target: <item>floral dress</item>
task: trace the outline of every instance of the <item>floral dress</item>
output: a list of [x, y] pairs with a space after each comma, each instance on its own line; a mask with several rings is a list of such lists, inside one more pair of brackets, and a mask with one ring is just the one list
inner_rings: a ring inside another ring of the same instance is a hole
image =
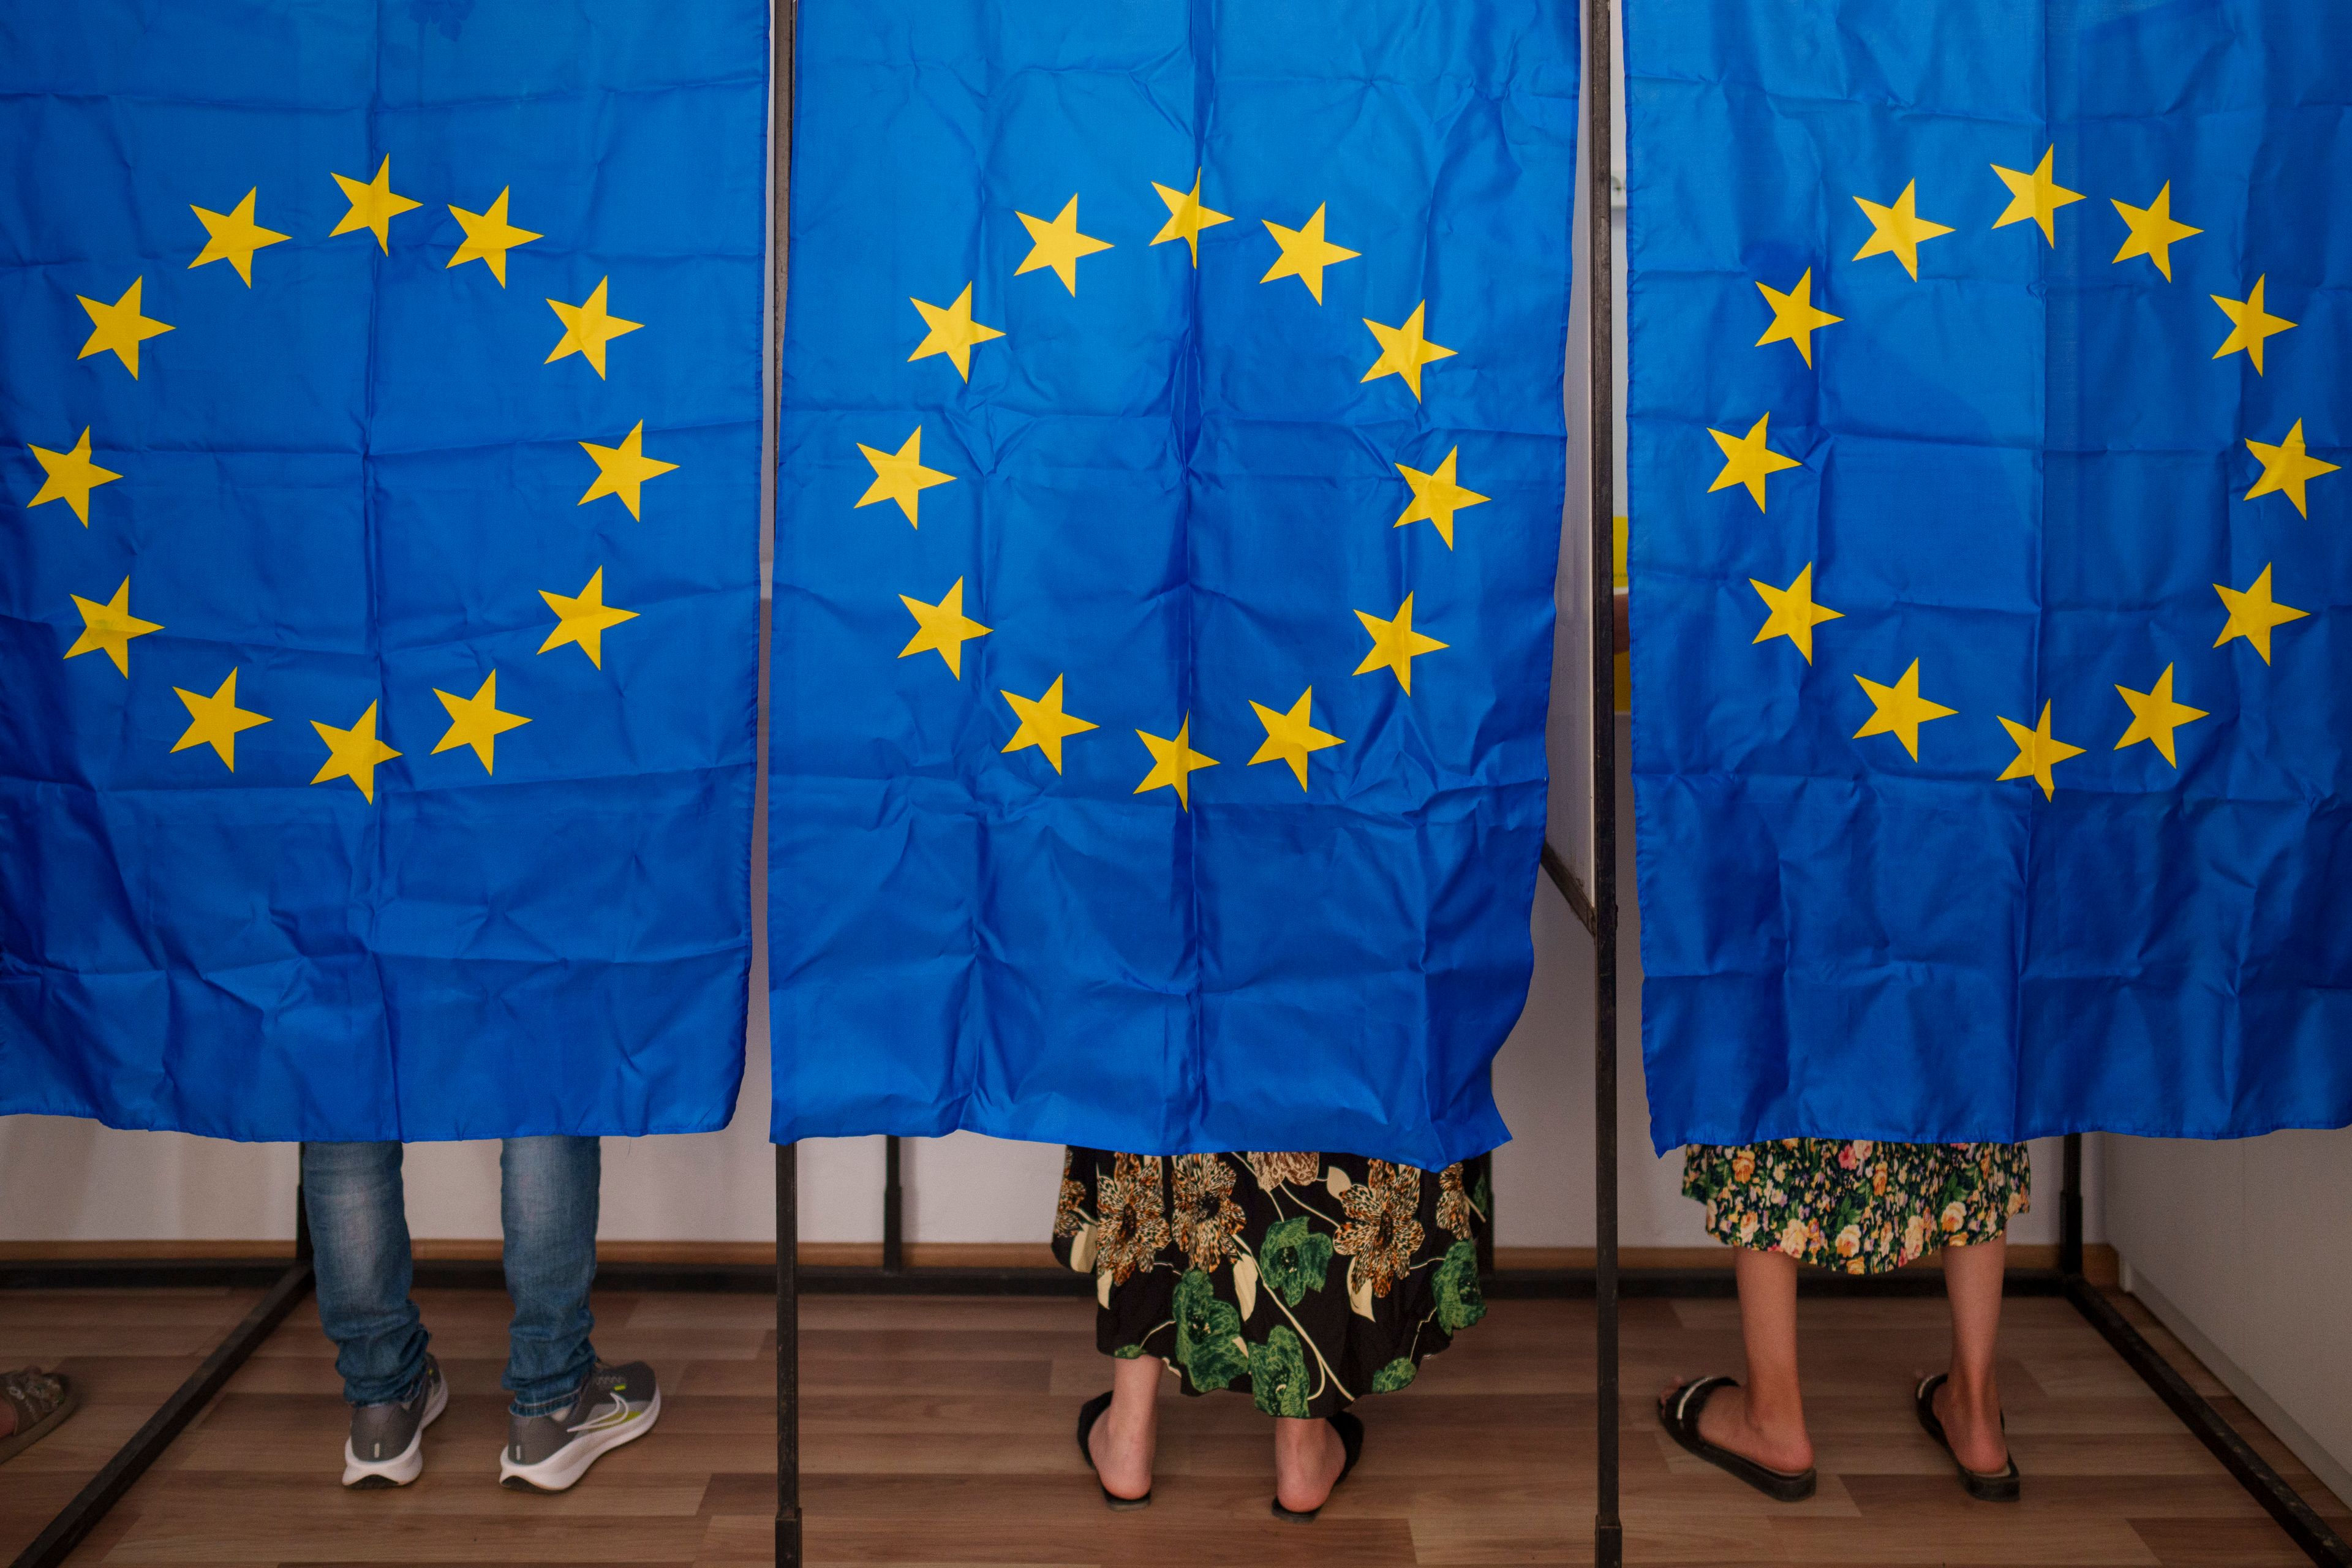
[[1367, 1394], [1393, 1391], [1412, 1383], [1420, 1363], [1484, 1315], [1475, 1244], [1491, 1209], [1487, 1182], [1465, 1189], [1462, 1163], [1437, 1172], [1350, 1155], [1309, 1152], [1149, 1156], [1072, 1147], [1066, 1154], [1053, 1246], [1065, 1265], [1097, 1277], [1098, 1348], [1118, 1358], [1156, 1355], [1178, 1372], [1188, 1394], [1224, 1389], [1248, 1393], [1269, 1415], [1326, 1417]]
[[1683, 1192], [1706, 1205], [1705, 1228], [1725, 1244], [1782, 1252], [1805, 1263], [1856, 1274], [1882, 1272], [1910, 1264], [1934, 1246], [1962, 1246], [2001, 1238], [2009, 1219], [2028, 1211], [2031, 1175], [2029, 1151], [2024, 1143], [1917, 1144], [1814, 1139], [1790, 1139], [1738, 1146], [1692, 1145], [1686, 1150]]

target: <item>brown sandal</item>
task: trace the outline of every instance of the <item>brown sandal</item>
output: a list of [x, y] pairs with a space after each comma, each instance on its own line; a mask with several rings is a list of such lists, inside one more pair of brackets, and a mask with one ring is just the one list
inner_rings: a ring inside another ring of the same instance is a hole
[[14, 1409], [16, 1427], [9, 1436], [0, 1439], [0, 1462], [5, 1462], [49, 1434], [79, 1405], [80, 1393], [68, 1378], [30, 1367], [0, 1373], [0, 1401]]

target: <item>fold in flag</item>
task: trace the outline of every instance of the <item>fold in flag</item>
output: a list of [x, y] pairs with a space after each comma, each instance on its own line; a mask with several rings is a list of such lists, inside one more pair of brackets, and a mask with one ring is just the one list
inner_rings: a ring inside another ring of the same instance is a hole
[[238, 1], [194, 7], [81, 0], [0, 16], [0, 139], [22, 152], [0, 174], [0, 1106], [249, 1140], [371, 1140], [700, 1131], [727, 1121], [740, 1078], [750, 942], [747, 888], [754, 768], [768, 7], [755, 0], [596, 0], [593, 30], [522, 4]]
[[2352, 1122], [2352, 816], [2346, 607], [2352, 605], [2352, 392], [2340, 258], [2352, 248], [2352, 166], [2330, 153], [2352, 85], [2352, 10], [2273, 0], [2180, 5], [1628, 0], [1632, 660], [1645, 1055], [1657, 1145], [1805, 1136], [1924, 1142], [2011, 1140], [2088, 1129], [2205, 1138]]
[[1523, 1006], [1545, 794], [1543, 743], [1565, 446], [1561, 407], [1577, 96], [1577, 10], [1556, 0], [1288, 0], [1277, 6], [1044, 0], [990, 10], [918, 0], [803, 0], [780, 451], [770, 839], [775, 1137], [957, 1130], [1157, 1152], [1324, 1146], [1436, 1166], [1501, 1142], [1487, 1066]]

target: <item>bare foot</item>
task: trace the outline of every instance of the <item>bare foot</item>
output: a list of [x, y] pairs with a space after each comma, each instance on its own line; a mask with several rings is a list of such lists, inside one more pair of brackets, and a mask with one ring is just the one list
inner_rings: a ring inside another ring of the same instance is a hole
[[1151, 1490], [1156, 1433], [1155, 1413], [1150, 1400], [1133, 1401], [1116, 1398], [1088, 1434], [1088, 1451], [1104, 1489], [1125, 1500], [1141, 1498]]
[[1958, 1381], [1948, 1378], [1937, 1388], [1931, 1399], [1934, 1413], [1941, 1423], [1952, 1452], [1961, 1466], [1981, 1474], [1998, 1474], [2005, 1470], [2010, 1459], [1997, 1391], [1990, 1380], [1964, 1397]]
[[1275, 1458], [1277, 1501], [1286, 1510], [1303, 1513], [1318, 1508], [1327, 1500], [1345, 1465], [1345, 1447], [1336, 1428], [1327, 1420], [1282, 1417], [1276, 1421]]
[[[1760, 1419], [1751, 1408], [1747, 1387], [1721, 1387], [1709, 1395], [1697, 1418], [1698, 1436], [1705, 1441], [1771, 1469], [1790, 1474], [1801, 1473], [1814, 1467], [1814, 1452], [1803, 1422], [1766, 1416]], [[1660, 1395], [1662, 1407], [1692, 1380], [1684, 1379], [1667, 1386]]]

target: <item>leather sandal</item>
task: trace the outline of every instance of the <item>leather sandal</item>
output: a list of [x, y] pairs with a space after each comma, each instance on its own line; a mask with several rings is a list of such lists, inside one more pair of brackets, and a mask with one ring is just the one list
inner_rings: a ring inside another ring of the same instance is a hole
[[[1950, 1457], [1969, 1496], [1982, 1501], [2014, 1502], [2021, 1500], [2021, 1480], [2012, 1454], [2001, 1472], [1978, 1472], [1958, 1462], [1941, 1421], [1932, 1408], [1935, 1391], [1948, 1381], [1948, 1373], [1939, 1373], [1922, 1381], [1915, 1394], [1916, 1410], [1922, 1427]], [[2001, 1425], [2005, 1433], [2005, 1414]]]
[[1810, 1468], [1801, 1472], [1777, 1471], [1703, 1438], [1698, 1432], [1700, 1415], [1708, 1400], [1720, 1390], [1740, 1386], [1734, 1378], [1717, 1375], [1694, 1380], [1660, 1401], [1657, 1408], [1660, 1424], [1682, 1448], [1746, 1483], [1777, 1501], [1796, 1502], [1813, 1497], [1817, 1488], [1817, 1470]]
[[0, 1401], [14, 1409], [16, 1423], [13, 1434], [0, 1440], [0, 1462], [5, 1462], [48, 1435], [79, 1405], [80, 1391], [68, 1378], [30, 1367], [0, 1373]]
[[[1349, 1412], [1342, 1411], [1326, 1418], [1342, 1440], [1344, 1458], [1343, 1468], [1327, 1495], [1326, 1502], [1354, 1468], [1362, 1452], [1365, 1432], [1361, 1419]], [[1276, 1497], [1271, 1504], [1275, 1518], [1296, 1523], [1311, 1522], [1318, 1517], [1321, 1504], [1315, 1509], [1297, 1510], [1286, 1508]]]
[[1113, 1391], [1107, 1391], [1083, 1404], [1077, 1417], [1076, 1440], [1080, 1452], [1089, 1469], [1097, 1471], [1099, 1489], [1107, 1507], [1115, 1511], [1127, 1511], [1143, 1508], [1150, 1504], [1152, 1494], [1149, 1489], [1140, 1498], [1125, 1498], [1113, 1493], [1100, 1481], [1089, 1444], [1091, 1431], [1113, 1402]]

